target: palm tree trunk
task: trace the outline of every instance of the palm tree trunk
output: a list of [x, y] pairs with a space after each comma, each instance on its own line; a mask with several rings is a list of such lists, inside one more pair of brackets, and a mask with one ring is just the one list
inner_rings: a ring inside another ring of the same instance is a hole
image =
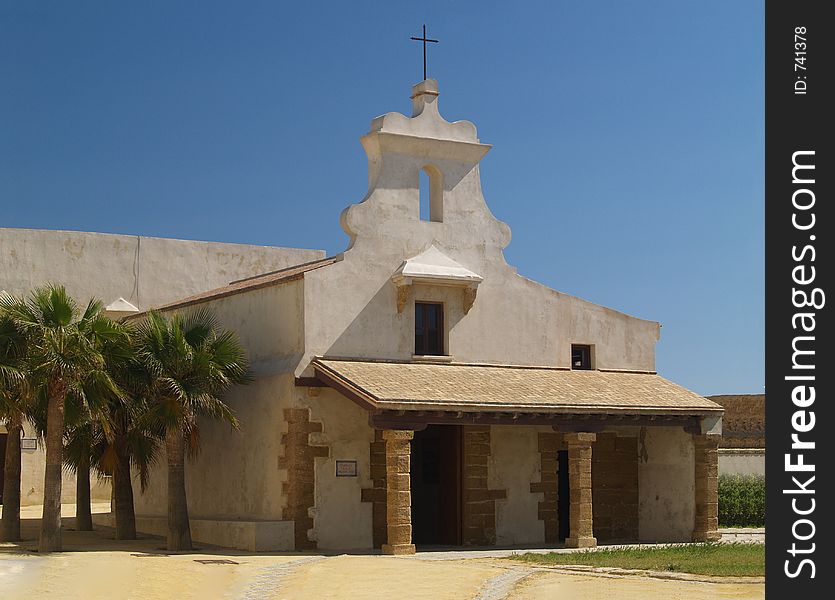
[[186, 495], [184, 467], [185, 459], [185, 442], [183, 432], [179, 429], [166, 431], [166, 448], [168, 468], [168, 526], [167, 547], [169, 551], [192, 550], [192, 545]]
[[46, 454], [46, 462], [44, 484], [44, 500], [39, 543], [39, 552], [47, 552], [60, 551], [62, 547], [61, 524], [62, 461], [62, 442], [64, 426], [64, 400], [66, 389], [61, 380], [50, 385], [47, 409]]
[[3, 491], [3, 503], [2, 520], [0, 520], [0, 541], [17, 541], [21, 540], [20, 529], [21, 470], [21, 457], [20, 436], [22, 429], [22, 415], [14, 411], [7, 420], [7, 436], [5, 452]]
[[76, 477], [76, 531], [93, 531], [91, 510], [90, 469], [89, 453], [78, 466]]
[[131, 540], [136, 539], [136, 533], [134, 503], [130, 466], [130, 459], [127, 449], [127, 443], [122, 434], [117, 434], [115, 442], [116, 463], [113, 473], [113, 509], [115, 514], [116, 540]]

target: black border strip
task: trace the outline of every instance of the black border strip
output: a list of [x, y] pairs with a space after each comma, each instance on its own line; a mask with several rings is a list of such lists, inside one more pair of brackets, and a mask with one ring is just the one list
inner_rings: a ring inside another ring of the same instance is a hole
[[[766, 437], [767, 533], [766, 556], [766, 597], [775, 599], [832, 597], [832, 524], [833, 490], [832, 466], [834, 455], [831, 429], [835, 427], [832, 349], [835, 338], [830, 306], [803, 306], [803, 293], [811, 296], [815, 288], [831, 292], [832, 238], [835, 233], [832, 181], [835, 175], [831, 151], [835, 105], [831, 90], [835, 64], [832, 59], [832, 41], [835, 36], [835, 20], [824, 11], [832, 3], [794, 0], [766, 0], [766, 12], [766, 160]], [[785, 460], [797, 463], [802, 452], [805, 465], [814, 465], [814, 471], [790, 471]], [[792, 448], [792, 433], [798, 433], [799, 439], [816, 444], [814, 449]], [[816, 400], [804, 406], [803, 397], [814, 385]], [[796, 430], [809, 422], [814, 412], [815, 425], [803, 433]], [[793, 160], [816, 168], [793, 171]], [[814, 328], [804, 332], [798, 313], [806, 313], [805, 324]], [[814, 212], [816, 221], [813, 228], [803, 230]], [[786, 379], [800, 376], [813, 376], [814, 380]], [[814, 353], [796, 354], [797, 347]], [[814, 266], [815, 281], [797, 283], [811, 278]]]

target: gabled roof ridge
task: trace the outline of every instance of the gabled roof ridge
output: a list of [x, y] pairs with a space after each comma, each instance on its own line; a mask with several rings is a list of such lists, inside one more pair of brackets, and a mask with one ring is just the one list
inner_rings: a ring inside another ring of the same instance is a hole
[[265, 277], [282, 274], [291, 271], [296, 271], [302, 269], [306, 272], [326, 265], [321, 263], [331, 264], [342, 257], [342, 254], [331, 256], [286, 267], [280, 269], [259, 274], [243, 278], [229, 282], [229, 286], [251, 281]]
[[[244, 292], [280, 284], [302, 278], [305, 273], [333, 264], [342, 260], [343, 254], [333, 256], [293, 266], [244, 279], [231, 282], [225, 286], [203, 292], [172, 302], [155, 307], [152, 310], [168, 310], [185, 307], [211, 300], [238, 294]], [[148, 310], [126, 317], [129, 321], [145, 315]]]

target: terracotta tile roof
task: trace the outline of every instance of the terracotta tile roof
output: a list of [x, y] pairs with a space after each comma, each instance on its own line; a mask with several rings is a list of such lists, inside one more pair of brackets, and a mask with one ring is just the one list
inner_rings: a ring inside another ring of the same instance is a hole
[[[168, 310], [185, 307], [207, 301], [261, 288], [272, 286], [302, 278], [307, 272], [331, 265], [342, 260], [342, 254], [301, 264], [275, 271], [232, 282], [225, 286], [190, 296], [155, 308], [155, 310]], [[144, 312], [127, 317], [131, 320], [143, 316]]]
[[452, 363], [443, 364], [316, 358], [312, 364], [316, 371], [337, 380], [378, 408], [401, 410], [535, 410], [545, 412], [673, 413], [695, 415], [721, 413], [722, 407], [652, 372], [587, 370], [573, 370], [556, 368]]

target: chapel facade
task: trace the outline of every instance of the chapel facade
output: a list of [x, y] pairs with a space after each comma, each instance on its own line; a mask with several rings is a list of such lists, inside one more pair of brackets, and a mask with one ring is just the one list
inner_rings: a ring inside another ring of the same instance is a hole
[[[519, 275], [503, 258], [511, 229], [492, 215], [481, 192], [479, 162], [489, 150], [470, 121], [448, 122], [439, 114], [437, 81], [426, 80], [413, 87], [411, 117], [392, 112], [376, 118], [361, 141], [369, 163], [369, 188], [364, 200], [343, 210], [341, 224], [351, 241], [343, 254], [255, 277], [167, 305], [167, 312], [207, 305], [241, 335], [255, 367], [256, 383], [233, 392], [229, 400], [241, 419], [243, 435], [230, 435], [221, 424], [206, 424], [203, 453], [189, 466], [188, 481], [192, 515], [199, 520], [273, 522], [259, 533], [266, 548], [379, 549], [388, 553], [411, 553], [416, 546], [550, 544], [593, 546], [599, 541], [684, 541], [717, 539], [717, 442], [721, 429], [721, 407], [655, 374], [655, 353], [660, 326], [553, 290]], [[159, 472], [148, 493], [136, 500], [139, 514], [165, 516], [164, 481]], [[428, 218], [420, 218], [420, 172], [428, 174]]]
[[[389, 113], [374, 119], [361, 142], [368, 157], [369, 185], [365, 198], [343, 210], [340, 222], [350, 241], [343, 254], [306, 261], [231, 281], [225, 286], [154, 306], [167, 313], [201, 307], [212, 309], [224, 326], [238, 332], [252, 362], [254, 382], [231, 391], [226, 398], [241, 422], [240, 433], [213, 421], [201, 424], [202, 452], [187, 465], [187, 486], [193, 537], [198, 541], [253, 550], [358, 549], [405, 555], [432, 546], [555, 545], [590, 547], [601, 543], [717, 540], [717, 446], [721, 433], [722, 407], [658, 375], [654, 366], [660, 326], [556, 291], [519, 275], [502, 255], [511, 238], [509, 227], [491, 214], [481, 191], [479, 164], [491, 147], [480, 141], [472, 122], [447, 122], [438, 111], [438, 82], [428, 79], [412, 87], [412, 115]], [[165, 468], [154, 469], [147, 491], [136, 496], [137, 529], [155, 534], [165, 531], [166, 503]], [[425, 215], [421, 214], [420, 173], [428, 177]]]

